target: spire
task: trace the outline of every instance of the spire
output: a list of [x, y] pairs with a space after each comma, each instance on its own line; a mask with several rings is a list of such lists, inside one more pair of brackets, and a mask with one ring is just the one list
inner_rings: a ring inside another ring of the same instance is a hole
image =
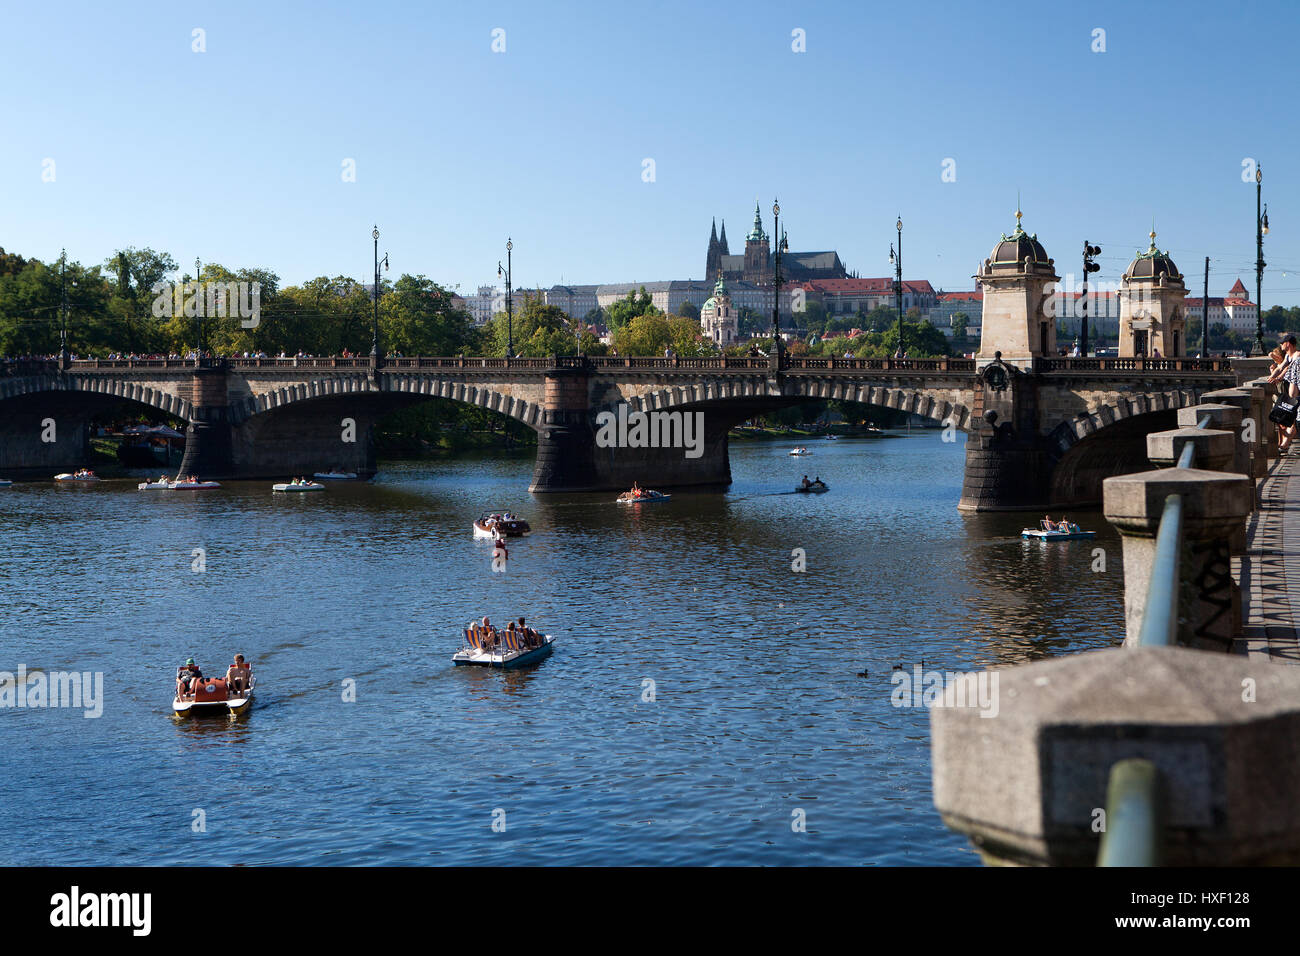
[[725, 218], [722, 222], [722, 228], [719, 242], [721, 254], [726, 255], [730, 255], [725, 230]]
[[760, 208], [757, 200], [753, 227], [747, 237], [747, 242], [760, 242], [766, 239], [763, 229]]
[[718, 242], [717, 225], [716, 218], [715, 216], [711, 229], [710, 245], [712, 246]]

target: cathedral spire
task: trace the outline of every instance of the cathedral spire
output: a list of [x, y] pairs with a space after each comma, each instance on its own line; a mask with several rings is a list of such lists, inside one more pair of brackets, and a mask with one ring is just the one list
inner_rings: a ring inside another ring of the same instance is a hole
[[722, 255], [730, 255], [725, 229], [725, 218], [722, 222], [722, 227], [719, 242], [720, 250]]

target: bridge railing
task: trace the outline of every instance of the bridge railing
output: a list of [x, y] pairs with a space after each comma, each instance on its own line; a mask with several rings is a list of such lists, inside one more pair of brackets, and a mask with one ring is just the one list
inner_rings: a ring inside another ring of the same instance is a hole
[[1226, 372], [1232, 371], [1232, 362], [1228, 359], [1124, 357], [1106, 358], [1088, 357], [1039, 357], [1034, 359], [1033, 370], [1037, 372]]
[[[1117, 762], [1110, 770], [1106, 812], [1107, 827], [1103, 837], [1098, 860], [1099, 866], [1156, 866], [1160, 865], [1163, 803], [1160, 774], [1150, 761], [1131, 759]], [[1180, 590], [1184, 508], [1183, 495], [1174, 494], [1166, 497], [1160, 519], [1137, 647], [1175, 646], [1177, 638], [1181, 601]], [[1193, 466], [1195, 447], [1190, 441], [1183, 446], [1175, 468], [1186, 469]], [[1198, 419], [1197, 428], [1208, 429], [1211, 420], [1208, 415]]]

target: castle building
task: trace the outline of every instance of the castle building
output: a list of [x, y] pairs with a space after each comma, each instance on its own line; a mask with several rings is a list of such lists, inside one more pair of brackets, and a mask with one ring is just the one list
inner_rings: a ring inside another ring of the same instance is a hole
[[[774, 260], [772, 250], [772, 241], [763, 228], [760, 209], [756, 203], [753, 226], [746, 236], [743, 254], [730, 254], [724, 223], [719, 237], [715, 224], [711, 232], [706, 259], [706, 277], [720, 275], [728, 282], [744, 282], [759, 286], [771, 286]], [[849, 275], [836, 251], [795, 252], [783, 251], [781, 257], [782, 284], [820, 279], [844, 279]], [[789, 236], [783, 229], [783, 241]]]
[[994, 360], [996, 352], [1001, 351], [1004, 362], [1028, 369], [1036, 357], [1057, 355], [1055, 304], [1055, 289], [1060, 277], [1056, 275], [1053, 262], [1036, 236], [1025, 233], [1020, 223], [1022, 212], [1016, 210], [1017, 226], [1010, 237], [1004, 234], [974, 276], [981, 290], [983, 303], [981, 347], [976, 359], [982, 366]]
[[733, 307], [731, 297], [720, 272], [712, 297], [707, 300], [701, 310], [699, 319], [703, 335], [719, 347], [725, 347], [732, 344], [738, 339], [739, 333], [738, 317]]
[[1139, 252], [1121, 277], [1119, 357], [1155, 356], [1157, 349], [1161, 357], [1181, 357], [1186, 349], [1184, 302], [1187, 292], [1183, 277], [1167, 253], [1158, 250], [1155, 243], [1156, 232], [1150, 232], [1150, 246], [1146, 252]]
[[[1221, 324], [1231, 331], [1250, 334], [1255, 333], [1257, 320], [1257, 305], [1249, 299], [1249, 294], [1239, 277], [1225, 297], [1211, 297], [1209, 301], [1209, 322], [1212, 327], [1217, 324]], [[1200, 322], [1204, 305], [1201, 297], [1184, 299], [1184, 316], [1194, 327]]]

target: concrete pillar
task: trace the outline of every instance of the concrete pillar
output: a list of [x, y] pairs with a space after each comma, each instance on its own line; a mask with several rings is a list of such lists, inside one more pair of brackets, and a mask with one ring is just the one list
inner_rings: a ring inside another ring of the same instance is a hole
[[1231, 431], [1238, 440], [1234, 442], [1233, 457], [1233, 471], [1243, 475], [1250, 475], [1250, 448], [1248, 444], [1240, 441], [1245, 414], [1239, 406], [1223, 403], [1203, 403], [1178, 409], [1177, 420], [1180, 428], [1195, 428], [1201, 419], [1208, 416], [1210, 420], [1208, 427], [1212, 428]]
[[593, 490], [597, 487], [594, 458], [595, 436], [590, 418], [589, 380], [590, 372], [583, 368], [549, 370], [545, 375], [544, 407], [541, 426], [538, 431], [538, 448], [533, 478], [529, 490], [535, 492], [551, 492]]
[[1230, 431], [1187, 427], [1160, 432], [1149, 433], [1146, 437], [1148, 458], [1156, 467], [1165, 468], [1176, 466], [1185, 447], [1190, 444], [1193, 448], [1191, 467], [1211, 471], [1227, 471], [1233, 463], [1236, 435]]
[[233, 474], [233, 445], [229, 401], [227, 368], [223, 364], [215, 367], [194, 368], [191, 383], [191, 402], [193, 416], [186, 429], [186, 445], [184, 454], [177, 475], [193, 474], [205, 479], [229, 477]]
[[1183, 648], [1110, 648], [968, 675], [950, 675], [945, 690], [930, 703], [934, 803], [946, 825], [968, 836], [987, 863], [1094, 866], [1099, 848], [1098, 813], [1106, 809], [1108, 771], [1119, 760], [1142, 758], [1154, 764], [1167, 799], [1163, 809], [1163, 864], [1169, 866], [1299, 865], [1300, 861], [1300, 763], [1295, 758], [1295, 741], [1300, 738], [1300, 668], [1263, 665], [1244, 657], [1211, 655]]
[[1238, 387], [1207, 392], [1202, 395], [1202, 402], [1232, 405], [1241, 409], [1243, 418], [1242, 439], [1249, 453], [1247, 474], [1257, 481], [1267, 475], [1266, 446], [1266, 415], [1262, 412], [1263, 402], [1262, 390], [1250, 387]]
[[1155, 553], [1156, 538], [1167, 497], [1174, 494], [1183, 496], [1183, 546], [1180, 569], [1181, 612], [1178, 631], [1178, 644], [1194, 648], [1227, 651], [1241, 631], [1241, 590], [1232, 577], [1230, 567], [1231, 541], [1239, 533], [1244, 537], [1245, 518], [1249, 514], [1253, 497], [1252, 484], [1248, 476], [1197, 469], [1170, 468], [1108, 478], [1103, 483], [1104, 516], [1122, 534], [1125, 587], [1126, 645], [1136, 645], [1143, 617]]

